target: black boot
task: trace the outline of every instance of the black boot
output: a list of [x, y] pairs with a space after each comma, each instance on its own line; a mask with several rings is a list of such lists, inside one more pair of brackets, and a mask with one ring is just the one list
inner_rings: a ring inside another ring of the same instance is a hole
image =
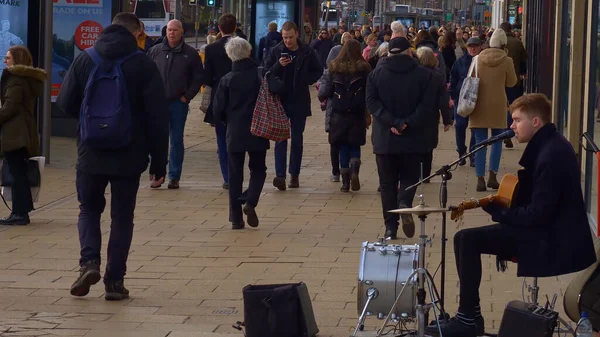
[[343, 192], [349, 192], [350, 188], [350, 183], [351, 177], [350, 170], [347, 168], [343, 168], [341, 169], [342, 185], [340, 189]]
[[391, 240], [396, 240], [397, 238], [397, 229], [395, 229], [387, 228], [384, 235], [385, 238]]
[[9, 217], [0, 219], [0, 225], [11, 226], [20, 226], [27, 225], [31, 222], [30, 221], [28, 214], [20, 214], [12, 213]]
[[80, 269], [80, 275], [71, 287], [70, 294], [74, 296], [85, 296], [89, 293], [90, 287], [98, 282], [101, 278], [99, 267], [100, 265], [99, 261], [87, 261]]
[[351, 190], [354, 191], [359, 191], [360, 189], [359, 172], [360, 170], [361, 162], [359, 158], [352, 158], [350, 161], [350, 176], [351, 174], [350, 180]]
[[[463, 159], [459, 161], [459, 166], [465, 166], [466, 164], [466, 159]], [[461, 157], [466, 153], [464, 152], [460, 153], [459, 154], [459, 158]]]
[[105, 300], [110, 301], [119, 301], [124, 299], [129, 298], [129, 291], [124, 287], [123, 280], [115, 281], [111, 281], [104, 279], [105, 289]]

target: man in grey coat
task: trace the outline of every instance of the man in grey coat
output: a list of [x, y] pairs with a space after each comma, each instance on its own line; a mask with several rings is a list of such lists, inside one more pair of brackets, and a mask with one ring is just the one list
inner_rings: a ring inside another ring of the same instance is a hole
[[[171, 20], [167, 26], [167, 35], [163, 43], [154, 46], [149, 50], [148, 55], [157, 65], [161, 74], [169, 103], [168, 108], [169, 112], [170, 132], [169, 170], [168, 174], [169, 180], [168, 189], [178, 189], [181, 176], [184, 157], [184, 131], [190, 102], [200, 90], [203, 80], [204, 72], [201, 59], [197, 51], [192, 47], [186, 44], [183, 38], [183, 28], [180, 20]], [[155, 183], [152, 187], [159, 187]]]

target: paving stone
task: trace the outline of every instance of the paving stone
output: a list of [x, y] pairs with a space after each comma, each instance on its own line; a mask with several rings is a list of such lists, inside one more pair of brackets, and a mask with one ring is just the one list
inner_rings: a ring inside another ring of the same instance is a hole
[[[205, 124], [195, 107], [189, 116], [185, 132], [187, 150], [180, 190], [151, 190], [143, 173], [137, 203], [134, 235], [125, 283], [131, 292], [131, 299], [115, 303], [105, 302], [102, 284], [95, 286], [86, 298], [72, 298], [68, 290], [77, 276], [79, 248], [76, 223], [78, 212], [74, 181], [75, 144], [73, 139], [52, 137], [52, 162], [45, 171], [43, 192], [29, 226], [0, 228], [0, 331], [10, 329], [1, 336], [63, 336], [224, 337], [241, 334], [230, 326], [243, 318], [242, 288], [249, 284], [271, 284], [303, 281], [307, 284], [320, 331], [319, 337], [347, 337], [357, 321], [357, 279], [362, 241], [376, 241], [384, 232], [376, 166], [370, 143], [362, 149], [361, 192], [341, 193], [338, 184], [330, 182], [329, 144], [323, 129], [323, 118], [312, 90], [314, 115], [307, 122], [302, 173], [300, 178], [301, 188], [280, 192], [271, 186], [274, 169], [272, 150], [267, 155], [268, 175], [257, 211], [262, 225], [233, 232], [228, 221], [228, 194], [223, 189], [217, 157], [214, 130]], [[481, 290], [482, 308], [488, 332], [497, 332], [505, 305], [511, 300], [521, 298], [522, 278], [516, 278], [516, 266], [511, 265], [506, 273], [497, 273], [493, 256], [483, 256], [482, 261], [483, 273]], [[463, 221], [447, 223], [448, 239], [446, 268], [446, 310], [452, 314], [457, 309], [459, 288], [451, 241], [455, 231], [487, 224], [491, 218], [480, 209], [465, 213]], [[448, 185], [450, 205], [474, 197], [481, 198], [493, 192], [475, 192], [474, 168], [458, 167]], [[440, 262], [441, 216], [433, 215], [427, 218], [427, 234], [432, 237], [433, 247], [427, 247], [427, 268], [435, 270]], [[454, 132], [440, 133], [440, 143], [434, 154], [434, 168], [456, 159]], [[573, 274], [555, 278], [540, 279], [541, 295], [559, 293], [559, 304]], [[500, 173], [515, 172], [524, 146], [516, 143], [514, 149], [503, 149]], [[440, 178], [435, 178], [432, 183], [419, 188], [428, 204], [435, 205], [438, 199]], [[110, 220], [107, 211], [102, 220], [102, 266], [106, 265], [105, 256]], [[381, 326], [380, 320], [369, 316], [366, 322], [365, 333]], [[393, 243], [413, 245], [417, 239], [401, 239]], [[107, 210], [110, 206], [110, 191], [106, 190]], [[434, 279], [439, 288], [439, 272]]]

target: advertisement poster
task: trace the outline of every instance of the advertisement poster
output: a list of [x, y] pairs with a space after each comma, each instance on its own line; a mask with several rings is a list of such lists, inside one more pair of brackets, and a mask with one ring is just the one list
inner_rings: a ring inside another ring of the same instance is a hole
[[[256, 9], [256, 20], [255, 25], [256, 29], [255, 40], [255, 46], [259, 46], [260, 39], [267, 35], [269, 23], [274, 22], [278, 23], [278, 30], [281, 30], [281, 28], [286, 21], [295, 21], [295, 1], [293, 0], [276, 1], [268, 0], [257, 0]], [[258, 55], [258, 51], [256, 51], [256, 55]]]
[[94, 46], [97, 39], [103, 28], [111, 23], [111, 0], [53, 0], [53, 53], [52, 76], [52, 102], [56, 99], [66, 72], [73, 61], [82, 51], [89, 47]]
[[[3, 61], [10, 47], [16, 45], [27, 45], [27, 29], [28, 7], [28, 0], [10, 1], [4, 1], [0, 0], [0, 61]], [[5, 63], [0, 63], [0, 75], [5, 67]]]

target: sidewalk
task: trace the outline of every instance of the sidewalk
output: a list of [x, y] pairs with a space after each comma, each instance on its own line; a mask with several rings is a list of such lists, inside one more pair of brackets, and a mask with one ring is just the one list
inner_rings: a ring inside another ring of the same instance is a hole
[[[97, 284], [86, 298], [74, 298], [69, 295], [70, 286], [78, 274], [79, 243], [76, 224], [78, 211], [74, 182], [75, 140], [52, 138], [52, 162], [46, 169], [41, 200], [32, 216], [32, 225], [24, 227], [0, 227], [0, 336], [40, 336], [44, 335], [134, 337], [209, 337], [242, 336], [230, 326], [243, 318], [242, 286], [253, 283], [304, 282], [308, 285], [321, 336], [344, 337], [349, 335], [357, 319], [356, 296], [360, 249], [362, 241], [375, 241], [383, 232], [380, 197], [377, 192], [378, 178], [370, 143], [363, 148], [362, 189], [356, 193], [340, 193], [338, 184], [330, 182], [329, 146], [324, 129], [324, 118], [317, 101], [313, 100], [313, 115], [306, 125], [303, 165], [299, 190], [275, 191], [270, 182], [274, 175], [273, 150], [267, 156], [268, 175], [258, 212], [261, 222], [258, 228], [232, 232], [228, 218], [227, 192], [222, 190], [213, 129], [204, 123], [197, 98], [193, 103], [186, 130], [186, 156], [180, 190], [150, 190], [144, 174], [136, 211], [136, 225], [125, 284], [131, 292], [131, 299], [116, 303], [103, 301], [103, 285]], [[516, 277], [516, 265], [510, 265], [506, 273], [496, 272], [494, 257], [484, 257], [483, 262], [484, 273], [481, 288], [482, 309], [488, 332], [497, 332], [505, 305], [511, 300], [521, 298], [522, 279]], [[458, 282], [454, 260], [452, 238], [457, 229], [485, 225], [491, 220], [482, 210], [474, 210], [465, 214], [464, 223], [448, 223], [448, 248], [446, 287], [446, 310], [452, 314], [457, 310]], [[457, 169], [448, 185], [449, 203], [454, 205], [465, 199], [488, 195], [475, 192], [474, 168], [466, 166]], [[433, 237], [433, 248], [428, 248], [427, 265], [432, 274], [440, 262], [441, 216], [433, 215], [427, 219], [427, 234]], [[434, 168], [450, 162], [456, 157], [453, 129], [440, 135], [440, 144], [434, 155]], [[540, 302], [556, 293], [562, 295], [572, 276], [540, 279]], [[500, 175], [515, 171], [524, 146], [516, 145], [515, 149], [504, 150]], [[438, 200], [439, 178], [422, 188], [427, 204], [435, 206]], [[372, 331], [383, 322], [369, 317], [364, 330]], [[103, 222], [104, 233], [108, 234], [110, 222], [105, 211]], [[415, 238], [396, 243], [415, 244]], [[562, 314], [562, 296], [557, 302]], [[439, 289], [439, 272], [435, 282]]]

